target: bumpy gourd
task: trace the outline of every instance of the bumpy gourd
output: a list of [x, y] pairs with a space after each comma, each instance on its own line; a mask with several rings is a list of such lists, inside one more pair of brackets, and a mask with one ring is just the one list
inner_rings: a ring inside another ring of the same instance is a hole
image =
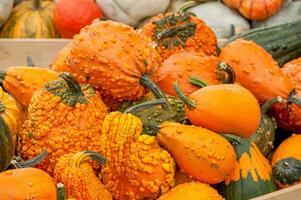
[[223, 186], [222, 187], [222, 191], [223, 195], [226, 199], [237, 200], [248, 200], [253, 198], [259, 196], [275, 191], [276, 189], [273, 177], [272, 176], [272, 170], [268, 160], [262, 155], [255, 143], [251, 142], [247, 139], [242, 138], [232, 135], [224, 135], [232, 144], [236, 152], [237, 157], [237, 161], [235, 169], [231, 175], [227, 177]]
[[55, 72], [45, 68], [36, 67], [20, 66], [13, 66], [4, 71], [0, 71], [0, 80], [4, 89], [13, 96], [16, 101], [23, 106], [27, 108], [34, 92], [37, 90], [42, 89], [46, 82], [51, 81], [58, 79], [58, 74]]
[[147, 135], [141, 135], [142, 128], [142, 124], [140, 119], [131, 114], [123, 114], [119, 112], [112, 112], [106, 116], [103, 124], [101, 144], [102, 142], [102, 152], [101, 154], [107, 158], [107, 163], [103, 166], [101, 175], [103, 182], [112, 194], [115, 199], [130, 199], [134, 200], [145, 199], [155, 199], [161, 194], [168, 192], [174, 184], [175, 162], [168, 152], [161, 148], [158, 143], [156, 137]]
[[107, 110], [98, 93], [90, 85], [79, 85], [70, 74], [64, 73], [60, 75], [60, 79], [46, 83], [44, 88], [35, 92], [31, 100], [28, 111], [28, 118], [24, 123], [20, 131], [20, 138], [18, 151], [25, 160], [33, 157], [38, 154], [45, 148], [49, 153], [45, 161], [36, 166], [52, 174], [54, 167], [59, 158], [64, 154], [75, 152], [88, 149], [100, 152], [101, 148], [100, 141], [101, 137], [102, 123]]
[[218, 193], [215, 189], [206, 184], [198, 182], [189, 182], [191, 183], [187, 183], [181, 184], [172, 189], [171, 191], [166, 194], [162, 195], [158, 200], [181, 200], [185, 199], [194, 200], [208, 200], [206, 199], [215, 200], [223, 200], [223, 199]]
[[169, 13], [165, 14], [160, 14], [154, 17], [147, 23], [143, 27], [141, 32], [143, 36], [144, 36], [153, 42], [157, 51], [161, 56], [163, 60], [167, 59], [171, 55], [184, 49], [189, 51], [202, 52], [208, 55], [216, 55], [216, 51], [217, 45], [216, 37], [211, 29], [199, 18], [194, 16], [190, 13]]
[[235, 152], [230, 143], [221, 136], [213, 132], [206, 129], [194, 126], [189, 126], [171, 122], [166, 122], [161, 125], [158, 137], [160, 144], [170, 152], [176, 161], [177, 164], [182, 171], [194, 179], [205, 183], [214, 184], [218, 183], [222, 181], [233, 172], [235, 165], [236, 157]]
[[161, 94], [158, 88], [154, 86], [148, 75], [154, 73], [161, 62], [159, 56], [149, 43], [131, 27], [123, 24], [111, 21], [101, 21], [97, 20], [89, 26], [87, 26], [74, 38], [72, 42], [66, 50], [62, 52], [64, 56], [58, 56], [59, 60], [52, 63], [52, 69], [59, 71], [68, 68], [77, 80], [81, 82], [88, 83], [98, 90], [107, 105], [116, 104], [125, 100], [136, 100], [142, 97], [146, 92], [144, 85], [156, 91], [156, 95], [160, 96]]
[[56, 182], [64, 184], [67, 198], [73, 198], [83, 200], [112, 200], [112, 196], [94, 173], [91, 165], [86, 161], [90, 158], [97, 161], [101, 164], [105, 164], [105, 159], [98, 154], [94, 152], [90, 151], [83, 151], [81, 152], [67, 154], [62, 156], [55, 166], [54, 177]]

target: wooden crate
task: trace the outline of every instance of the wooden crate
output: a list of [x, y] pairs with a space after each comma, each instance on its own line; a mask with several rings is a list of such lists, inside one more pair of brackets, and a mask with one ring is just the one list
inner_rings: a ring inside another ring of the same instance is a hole
[[[35, 64], [38, 66], [48, 67], [51, 62], [54, 58], [60, 49], [61, 49], [71, 40], [61, 39], [0, 39], [0, 69], [5, 69], [10, 66], [17, 65], [26, 65], [26, 56], [31, 56]], [[294, 186], [281, 190], [253, 199], [251, 200], [301, 200], [301, 184]], [[220, 39], [219, 44], [221, 44], [225, 41]]]

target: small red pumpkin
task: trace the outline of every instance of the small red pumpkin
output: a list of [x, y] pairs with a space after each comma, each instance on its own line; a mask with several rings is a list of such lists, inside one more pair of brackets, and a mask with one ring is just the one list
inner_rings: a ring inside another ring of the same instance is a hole
[[99, 18], [104, 16], [101, 10], [93, 0], [60, 0], [56, 5], [54, 9], [54, 22], [57, 29], [63, 38], [71, 38], [81, 30], [85, 26], [91, 23], [94, 19]]

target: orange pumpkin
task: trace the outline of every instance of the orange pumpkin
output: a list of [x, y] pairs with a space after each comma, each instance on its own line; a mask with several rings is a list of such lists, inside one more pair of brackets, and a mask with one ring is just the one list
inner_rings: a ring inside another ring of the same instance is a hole
[[166, 14], [160, 14], [152, 18], [149, 22], [144, 25], [142, 29], [141, 34], [150, 40], [156, 45], [156, 49], [162, 58], [164, 60], [173, 54], [182, 50], [185, 49], [189, 51], [202, 52], [208, 55], [216, 55], [217, 46], [217, 42], [216, 37], [214, 33], [211, 28], [206, 25], [204, 21], [190, 13], [168, 13]]
[[284, 2], [284, 0], [223, 0], [224, 3], [228, 6], [237, 9], [242, 15], [248, 19], [255, 20], [264, 20], [278, 12], [278, 11], [282, 6]]
[[[176, 80], [178, 82], [184, 94], [188, 95], [200, 88], [190, 83], [188, 79], [191, 76], [195, 76], [205, 81], [209, 84], [217, 84], [221, 82], [228, 83], [232, 83], [235, 76], [232, 71], [231, 68], [226, 65], [222, 65], [217, 57], [213, 56], [208, 56], [203, 53], [199, 53], [191, 52], [183, 51], [185, 52], [176, 53], [171, 56], [163, 62], [163, 63], [152, 77], [155, 81], [162, 89], [165, 93], [171, 95], [176, 96], [176, 93], [173, 88], [173, 84]], [[228, 76], [226, 80], [223, 72], [226, 72]]]
[[33, 168], [24, 168], [20, 169], [14, 169], [5, 171], [0, 174], [0, 200], [19, 200], [30, 199], [57, 200], [57, 196], [55, 183], [53, 179], [45, 172], [39, 169]]
[[[186, 103], [185, 112], [188, 118], [191, 122], [194, 125], [209, 129], [217, 133], [231, 133], [243, 137], [250, 137], [257, 129], [260, 123], [261, 113], [259, 104], [253, 94], [243, 87], [238, 85], [232, 84], [211, 85], [200, 89], [194, 92], [187, 97], [183, 93], [176, 83], [174, 86], [178, 96]], [[192, 79], [190, 80], [199, 82], [201, 81]]]

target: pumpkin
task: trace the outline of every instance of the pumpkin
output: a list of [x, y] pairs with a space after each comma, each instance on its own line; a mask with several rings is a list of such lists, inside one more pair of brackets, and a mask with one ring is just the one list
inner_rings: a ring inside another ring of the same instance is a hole
[[276, 150], [272, 158], [273, 174], [278, 187], [281, 188], [289, 187], [289, 186], [300, 183], [301, 181], [301, 153], [300, 149], [301, 135], [299, 135], [293, 134], [293, 135], [282, 142]]
[[0, 36], [4, 38], [55, 38], [59, 37], [59, 36], [54, 26], [53, 21], [53, 14], [52, 14], [55, 3], [50, 1], [34, 0], [29, 1], [24, 1], [19, 4], [14, 8], [12, 13], [7, 22], [4, 24], [0, 33]]
[[102, 122], [107, 112], [107, 110], [98, 93], [90, 86], [86, 84], [80, 85], [75, 80], [69, 73], [62, 73], [58, 80], [47, 82], [43, 88], [35, 92], [31, 100], [28, 110], [28, 118], [21, 127], [18, 151], [25, 160], [33, 157], [41, 152], [44, 147], [49, 153], [46, 159], [41, 163], [36, 166], [52, 175], [56, 163], [62, 155], [87, 149], [100, 152], [101, 148], [100, 141], [101, 137], [100, 133], [102, 128]]
[[0, 114], [1, 116], [8, 126], [11, 132], [13, 139], [14, 144], [16, 144], [16, 141], [18, 133], [20, 122], [20, 110], [17, 104], [13, 98], [11, 96], [4, 92], [2, 88], [0, 88]]
[[57, 196], [56, 187], [54, 181], [48, 174], [41, 170], [36, 168], [23, 168], [17, 169], [8, 170], [4, 172], [0, 173], [0, 199], [5, 200], [13, 199], [15, 200], [34, 199], [38, 199], [57, 200]]
[[260, 107], [256, 99], [251, 92], [241, 86], [233, 84], [228, 84], [212, 85], [208, 86], [203, 82], [195, 78], [190, 78], [190, 81], [195, 84], [206, 86], [206, 87], [199, 89], [188, 96], [184, 95], [177, 83], [174, 84], [175, 90], [180, 98], [186, 104], [184, 109], [188, 119], [194, 125], [206, 128], [217, 133], [232, 133], [244, 137], [250, 137], [257, 129], [260, 123]]
[[257, 27], [262, 27], [267, 28], [265, 27], [270, 27], [287, 23], [296, 21], [301, 20], [301, 11], [300, 13], [301, 6], [301, 2], [299, 1], [286, 0], [283, 6], [277, 14], [271, 17], [266, 20], [262, 21], [252, 21], [252, 27], [256, 28]]
[[113, 200], [111, 195], [97, 177], [94, 173], [91, 165], [85, 161], [90, 158], [97, 161], [101, 164], [105, 164], [105, 159], [95, 152], [91, 151], [84, 151], [75, 153], [66, 154], [61, 157], [55, 166], [54, 177], [55, 181], [66, 185], [66, 194], [67, 198], [72, 198], [84, 200]]
[[164, 99], [155, 100], [153, 93], [148, 93], [140, 99], [136, 101], [128, 101], [123, 103], [119, 110], [120, 111], [125, 113], [129, 113], [133, 114], [139, 118], [140, 118], [143, 124], [143, 133], [150, 135], [156, 135], [158, 129], [153, 127], [159, 127], [160, 124], [166, 121], [169, 121], [181, 123], [187, 123], [187, 118], [184, 111], [184, 103], [179, 99], [173, 96], [166, 96], [171, 109], [170, 111], [162, 109], [162, 107], [165, 103]]
[[[218, 57], [212, 56], [208, 56], [203, 53], [186, 52], [176, 53], [172, 55], [167, 59], [163, 63], [158, 69], [152, 77], [154, 81], [158, 84], [165, 93], [171, 95], [176, 96], [176, 93], [173, 87], [173, 83], [176, 81], [178, 82], [184, 94], [188, 95], [200, 88], [190, 83], [188, 79], [191, 76], [195, 76], [201, 79], [209, 84], [217, 84], [221, 82], [228, 83], [233, 83], [235, 76], [232, 71], [231, 68], [226, 65], [219, 63]], [[226, 72], [227, 77], [223, 76]]]
[[270, 1], [262, 0], [223, 0], [223, 1], [226, 5], [239, 11], [242, 15], [248, 19], [255, 20], [264, 20], [278, 12], [282, 6], [284, 2], [284, 0], [268, 0]]
[[260, 124], [258, 128], [255, 133], [253, 133], [250, 139], [255, 143], [261, 152], [266, 158], [274, 148], [275, 132], [277, 126], [276, 122], [274, 118], [267, 115], [267, 111], [274, 105], [277, 103], [285, 103], [284, 99], [280, 97], [276, 97], [272, 99], [271, 99], [261, 106], [261, 119]]
[[238, 39], [232, 42], [231, 42], [222, 48], [219, 56], [220, 60], [225, 62], [231, 66], [235, 73], [236, 77], [236, 82], [246, 88], [254, 94], [260, 103], [264, 103], [269, 100], [275, 97], [280, 96], [285, 99], [291, 102], [301, 105], [299, 101], [295, 98], [293, 85], [289, 78], [283, 75], [277, 63], [273, 60], [272, 56], [267, 53], [264, 49], [255, 43], [251, 41], [247, 41], [243, 39]]
[[121, 22], [130, 25], [135, 26], [142, 20], [147, 17], [162, 13], [166, 10], [169, 5], [171, 0], [154, 0], [150, 1], [140, 0], [121, 0], [123, 1], [117, 0], [96, 0], [96, 2], [99, 6], [99, 7], [103, 9], [105, 16], [114, 21]]
[[235, 169], [231, 175], [226, 178], [225, 182], [222, 187], [222, 193], [225, 199], [238, 200], [246, 200], [272, 192], [276, 190], [276, 187], [272, 175], [272, 171], [271, 167], [269, 163], [261, 153], [255, 143], [251, 142], [247, 139], [241, 138], [237, 136], [227, 134], [223, 136], [231, 142], [235, 150], [237, 157], [237, 161]]
[[0, 119], [0, 172], [4, 171], [10, 164], [10, 162], [14, 154], [14, 142], [13, 137], [11, 131], [1, 116]]
[[58, 74], [55, 72], [45, 68], [34, 67], [22, 66], [13, 66], [4, 71], [0, 71], [0, 80], [4, 89], [13, 96], [15, 100], [23, 106], [27, 108], [34, 92], [42, 88], [46, 82], [58, 79]]
[[76, 34], [78, 34], [83, 27], [90, 24], [94, 19], [99, 18], [104, 16], [101, 11], [93, 0], [61, 0], [54, 6], [53, 17], [54, 23], [58, 31], [62, 37], [67, 38], [72, 38]]
[[235, 11], [232, 9], [228, 7], [221, 2], [217, 1], [214, 1], [210, 2], [206, 2], [187, 9], [186, 12], [190, 12], [195, 14], [196, 16], [200, 18], [213, 30], [217, 37], [222, 39], [231, 37], [232, 36], [250, 29], [250, 25], [249, 25], [248, 21]]
[[[294, 131], [296, 133], [301, 133], [301, 122], [300, 124], [301, 119], [300, 117], [301, 111], [300, 107], [298, 105], [290, 104], [281, 104], [283, 105], [278, 105], [274, 107], [273, 106], [273, 111], [271, 113], [275, 118], [280, 126], [288, 130]], [[281, 68], [282, 73], [288, 77], [296, 88], [296, 96], [299, 100], [301, 97], [301, 84], [300, 80], [301, 74], [301, 57], [299, 58], [294, 60], [286, 64], [285, 64], [283, 68]]]
[[194, 179], [205, 183], [214, 184], [221, 182], [234, 171], [236, 157], [235, 152], [230, 143], [221, 136], [211, 131], [204, 128], [194, 126], [184, 125], [172, 122], [165, 122], [160, 126], [160, 130], [157, 136], [161, 145], [169, 151], [172, 155], [180, 169], [182, 171]]
[[154, 17], [147, 23], [142, 27], [141, 34], [153, 42], [157, 51], [160, 55], [163, 60], [165, 60], [170, 56], [175, 53], [179, 52], [184, 49], [189, 51], [202, 52], [208, 55], [216, 55], [217, 43], [216, 37], [211, 29], [199, 18], [194, 16], [190, 13], [169, 13], [165, 14], [160, 14]]
[[1, 27], [6, 21], [9, 17], [9, 16], [11, 13], [13, 6], [14, 1], [12, 0], [2, 0], [0, 4], [0, 29]]
[[[102, 98], [109, 107], [113, 107], [117, 104], [125, 100], [136, 100], [142, 97], [146, 92], [145, 86], [151, 89], [159, 98], [165, 98], [161, 91], [148, 76], [155, 72], [161, 61], [155, 50], [151, 48], [150, 44], [132, 28], [123, 24], [111, 21], [98, 21], [89, 26], [86, 26], [77, 37], [74, 38], [69, 50], [63, 51], [64, 56], [58, 57], [62, 61], [67, 63], [69, 69], [76, 78], [81, 82], [88, 83], [101, 93]], [[57, 71], [62, 68], [65, 69], [66, 65], [53, 61], [57, 64], [52, 64], [52, 68]], [[62, 59], [67, 53], [67, 59]], [[65, 66], [58, 69], [57, 66]]]
[[198, 182], [189, 182], [191, 183], [187, 183], [181, 184], [172, 189], [171, 191], [166, 194], [162, 195], [158, 200], [184, 200], [182, 199], [197, 200], [207, 199], [214, 200], [223, 200], [223, 199], [218, 193], [215, 189], [206, 184]]
[[113, 196], [114, 199], [133, 199], [137, 200], [148, 199], [155, 199], [160, 195], [169, 191], [174, 184], [175, 163], [174, 160], [169, 153], [160, 147], [156, 138], [145, 134], [141, 135], [142, 129], [142, 124], [140, 119], [131, 114], [123, 114], [119, 112], [112, 112], [105, 117], [103, 125], [101, 142], [102, 144], [102, 153], [100, 153], [108, 159], [102, 169], [101, 176], [103, 182]]

